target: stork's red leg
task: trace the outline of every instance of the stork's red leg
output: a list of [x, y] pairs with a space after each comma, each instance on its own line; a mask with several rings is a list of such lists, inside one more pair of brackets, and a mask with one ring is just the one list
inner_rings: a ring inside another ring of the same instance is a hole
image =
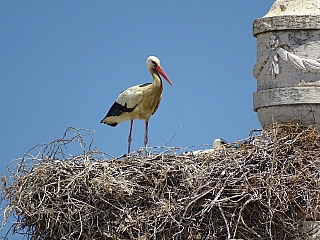
[[134, 119], [130, 120], [130, 130], [128, 140], [128, 155], [130, 152], [130, 148], [132, 140], [132, 136], [131, 138], [132, 132], [133, 120]]
[[148, 153], [147, 145], [148, 143], [148, 121], [149, 120], [145, 121], [145, 129], [144, 142], [146, 154]]

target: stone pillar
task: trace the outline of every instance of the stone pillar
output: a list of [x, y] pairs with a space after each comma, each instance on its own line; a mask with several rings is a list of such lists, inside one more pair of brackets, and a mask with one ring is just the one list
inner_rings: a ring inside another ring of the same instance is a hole
[[287, 122], [295, 118], [300, 119], [303, 125], [307, 126], [312, 125], [316, 125], [320, 129], [320, 0], [277, 0], [272, 6], [270, 10], [264, 17], [254, 20], [253, 27], [253, 34], [257, 39], [257, 62], [253, 70], [254, 77], [257, 79], [257, 91], [253, 96], [253, 108], [257, 113], [260, 123], [264, 129], [274, 122], [280, 123]]
[[[257, 113], [260, 123], [263, 128], [268, 128], [273, 122], [282, 123], [297, 118], [306, 126], [315, 125], [320, 129], [320, 0], [276, 0], [270, 10], [264, 17], [254, 20], [253, 27], [253, 34], [257, 39], [257, 62], [253, 70], [254, 77], [257, 79], [257, 91], [253, 96], [253, 108]], [[303, 239], [320, 239], [320, 221], [302, 221], [299, 231], [308, 235]]]

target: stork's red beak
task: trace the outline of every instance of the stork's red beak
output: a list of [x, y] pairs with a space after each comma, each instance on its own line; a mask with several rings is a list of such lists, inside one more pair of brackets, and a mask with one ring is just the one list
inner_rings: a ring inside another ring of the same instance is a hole
[[173, 85], [169, 78], [159, 64], [156, 68], [156, 71], [165, 78], [168, 83], [172, 86], [173, 86]]

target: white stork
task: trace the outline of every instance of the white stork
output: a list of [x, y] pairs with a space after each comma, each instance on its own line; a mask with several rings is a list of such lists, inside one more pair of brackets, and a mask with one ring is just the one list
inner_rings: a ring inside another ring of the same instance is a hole
[[119, 123], [125, 121], [130, 121], [130, 127], [128, 139], [128, 155], [130, 152], [130, 147], [132, 139], [132, 128], [134, 119], [139, 119], [145, 121], [145, 126], [144, 143], [146, 152], [147, 152], [148, 136], [148, 122], [150, 118], [156, 111], [160, 103], [162, 96], [163, 87], [162, 82], [160, 75], [162, 75], [170, 85], [174, 85], [172, 83], [160, 65], [160, 61], [157, 57], [153, 56], [149, 56], [146, 61], [146, 65], [149, 71], [153, 78], [153, 83], [147, 83], [131, 87], [120, 93], [113, 105], [112, 105], [104, 119], [101, 120], [101, 123], [104, 123], [114, 127]]

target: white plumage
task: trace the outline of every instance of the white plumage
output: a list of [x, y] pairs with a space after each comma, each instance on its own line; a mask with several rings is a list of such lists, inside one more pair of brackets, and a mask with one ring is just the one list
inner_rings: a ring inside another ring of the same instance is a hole
[[111, 126], [115, 126], [119, 123], [125, 121], [130, 121], [130, 128], [128, 140], [128, 153], [129, 155], [132, 136], [131, 138], [133, 121], [135, 119], [145, 120], [145, 126], [144, 145], [147, 152], [148, 134], [148, 122], [151, 115], [155, 113], [160, 103], [162, 96], [163, 87], [162, 82], [160, 75], [163, 76], [170, 85], [174, 85], [172, 83], [160, 65], [160, 61], [156, 56], [151, 56], [147, 58], [146, 64], [149, 71], [153, 78], [153, 82], [134, 86], [127, 89], [120, 94], [110, 109], [105, 117], [101, 122], [107, 124]]

